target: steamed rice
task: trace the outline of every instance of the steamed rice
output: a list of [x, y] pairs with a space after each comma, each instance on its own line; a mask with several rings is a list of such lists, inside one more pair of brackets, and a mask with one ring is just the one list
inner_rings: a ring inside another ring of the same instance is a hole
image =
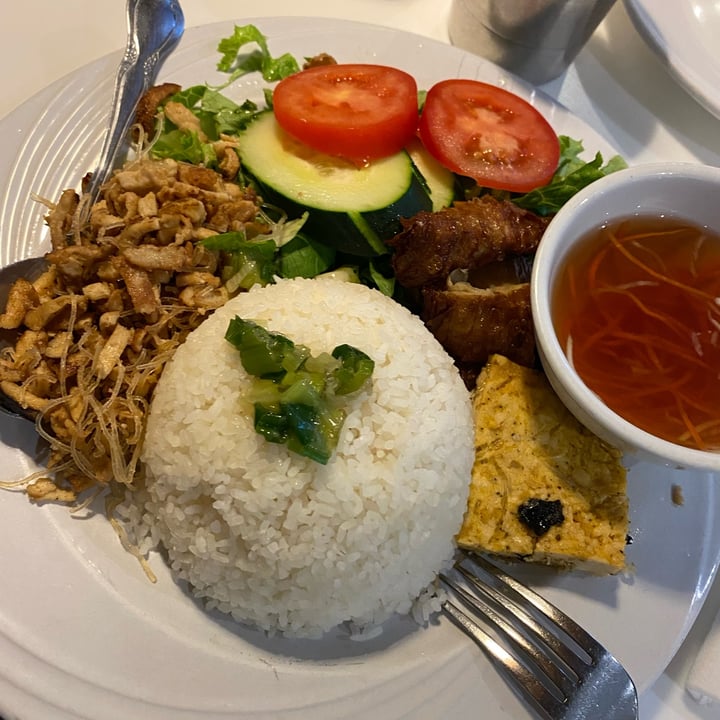
[[[344, 622], [363, 628], [377, 626], [394, 613], [410, 613], [418, 596], [426, 597], [438, 570], [449, 563], [454, 551], [454, 537], [462, 522], [473, 458], [472, 416], [469, 396], [450, 358], [417, 317], [375, 290], [331, 279], [285, 281], [238, 295], [195, 330], [165, 369], [154, 394], [144, 446], [146, 483], [124, 507], [125, 522], [143, 551], [163, 546], [175, 577], [188, 582], [194, 594], [237, 620], [274, 632], [314, 637]], [[337, 450], [326, 467], [291, 452], [283, 445], [270, 444], [253, 430], [253, 408], [244, 397], [251, 381], [241, 365], [239, 352], [223, 339], [229, 320], [237, 314], [309, 347], [314, 355], [348, 342], [374, 358], [375, 370], [368, 386], [347, 399], [347, 413]]]

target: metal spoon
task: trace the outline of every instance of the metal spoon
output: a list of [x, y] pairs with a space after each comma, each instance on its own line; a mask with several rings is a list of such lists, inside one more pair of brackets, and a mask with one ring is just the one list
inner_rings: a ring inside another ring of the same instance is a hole
[[[44, 257], [34, 257], [13, 263], [0, 270], [0, 308], [5, 308], [11, 286], [18, 278], [24, 278], [32, 282], [41, 276], [48, 269], [48, 264]], [[25, 408], [4, 393], [0, 391], [0, 413], [23, 418], [34, 422], [36, 412]], [[10, 346], [14, 347], [19, 335], [19, 330], [0, 329], [0, 349]]]
[[[134, 120], [138, 101], [153, 83], [160, 65], [177, 44], [184, 32], [184, 16], [178, 0], [127, 0], [126, 12], [128, 32], [125, 52], [117, 71], [112, 104], [112, 110], [97, 167], [92, 173], [87, 191], [90, 200], [84, 204], [87, 213], [97, 199], [101, 187], [111, 174], [122, 151], [127, 149], [129, 132]], [[0, 269], [0, 309], [5, 307], [10, 287], [20, 276], [30, 280], [36, 279], [48, 266], [44, 258], [32, 258], [17, 262]], [[0, 391], [0, 411], [30, 419], [34, 418], [35, 413], [22, 408]], [[0, 336], [0, 347], [12, 344], [17, 337], [17, 331], [1, 331]]]

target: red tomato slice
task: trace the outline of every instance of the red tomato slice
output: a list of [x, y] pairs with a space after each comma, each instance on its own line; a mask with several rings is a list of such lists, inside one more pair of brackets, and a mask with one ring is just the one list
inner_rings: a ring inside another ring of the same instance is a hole
[[418, 119], [417, 85], [413, 77], [397, 68], [368, 64], [338, 64], [313, 67], [287, 77], [276, 86], [273, 96], [273, 107], [278, 124], [288, 133], [307, 145], [324, 153], [345, 158], [361, 165], [370, 160], [388, 156], [400, 151], [416, 132]]
[[527, 192], [547, 183], [557, 169], [560, 151], [557, 135], [545, 118], [530, 104], [516, 95], [492, 85], [473, 80], [452, 79], [437, 83], [428, 92], [419, 123], [420, 136], [427, 150], [451, 171], [475, 179], [481, 186], [517, 192]]

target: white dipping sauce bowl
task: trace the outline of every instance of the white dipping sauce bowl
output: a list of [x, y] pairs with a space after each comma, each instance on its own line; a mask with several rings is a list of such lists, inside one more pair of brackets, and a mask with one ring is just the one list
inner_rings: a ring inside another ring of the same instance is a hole
[[575, 195], [552, 219], [541, 241], [534, 261], [531, 282], [531, 304], [538, 351], [545, 373], [556, 392], [571, 412], [594, 433], [638, 460], [649, 461], [677, 468], [720, 471], [720, 453], [689, 448], [659, 438], [635, 426], [610, 409], [583, 381], [573, 368], [555, 332], [553, 321], [553, 289], [565, 257], [584, 236], [606, 223], [632, 216], [665, 215], [687, 220], [720, 232], [720, 168], [688, 163], [665, 163], [644, 165], [615, 172], [593, 183]]

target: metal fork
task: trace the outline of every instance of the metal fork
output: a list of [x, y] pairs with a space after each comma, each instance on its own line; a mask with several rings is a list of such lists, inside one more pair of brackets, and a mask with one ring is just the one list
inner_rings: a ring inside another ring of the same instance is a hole
[[567, 615], [483, 557], [465, 551], [452, 570], [439, 576], [450, 591], [443, 609], [456, 624], [474, 639], [516, 688], [539, 717], [551, 720], [571, 719], [636, 720], [638, 716], [638, 700], [635, 685], [626, 670], [609, 652]]
[[115, 166], [117, 158], [127, 142], [130, 128], [133, 123], [138, 102], [154, 81], [159, 67], [175, 47], [183, 35], [185, 26], [184, 14], [178, 0], [126, 0], [127, 43], [124, 54], [117, 71], [110, 119], [97, 168], [92, 174], [86, 192], [88, 200], [85, 205], [87, 213], [97, 198], [101, 187]]

